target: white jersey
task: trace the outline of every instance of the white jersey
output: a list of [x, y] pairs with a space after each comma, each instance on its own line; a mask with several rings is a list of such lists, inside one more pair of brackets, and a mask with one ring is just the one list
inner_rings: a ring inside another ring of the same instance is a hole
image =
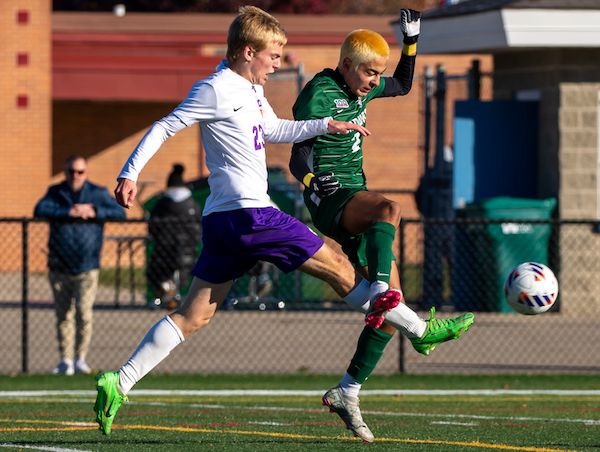
[[327, 133], [328, 118], [306, 121], [292, 121], [278, 118], [264, 96], [263, 87], [252, 83], [226, 67], [223, 60], [216, 73], [206, 79], [196, 82], [185, 100], [169, 115], [155, 123], [140, 142], [124, 166], [119, 177], [136, 181], [141, 170], [166, 139], [184, 128], [199, 123], [206, 157], [206, 164], [210, 172], [208, 180], [211, 192], [206, 202], [203, 214], [246, 208], [267, 207], [271, 205], [268, 193], [265, 142], [276, 143], [294, 143]]

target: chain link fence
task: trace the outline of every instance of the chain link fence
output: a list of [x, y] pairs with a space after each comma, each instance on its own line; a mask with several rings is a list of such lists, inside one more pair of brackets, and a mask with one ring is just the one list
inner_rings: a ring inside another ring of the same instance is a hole
[[[555, 373], [600, 372], [597, 347], [600, 336], [600, 268], [598, 223], [594, 221], [457, 219], [449, 220], [403, 220], [395, 244], [407, 303], [425, 317], [432, 306], [442, 318], [468, 310], [475, 312], [475, 324], [459, 340], [440, 345], [428, 358], [415, 352], [409, 342], [396, 333], [375, 373]], [[364, 317], [346, 307], [324, 283], [295, 271], [287, 275], [267, 266], [264, 270], [241, 278], [209, 325], [182, 344], [157, 368], [155, 372], [200, 373], [343, 373], [353, 355]], [[59, 360], [52, 295], [48, 281], [46, 256], [49, 226], [42, 220], [0, 220], [0, 275], [3, 289], [0, 293], [0, 350], [0, 373], [47, 373]], [[99, 288], [94, 311], [94, 333], [87, 361], [96, 370], [114, 370], [124, 364], [149, 328], [169, 312], [150, 287], [146, 273], [154, 242], [165, 237], [149, 237], [147, 221], [129, 220], [105, 224]], [[522, 316], [507, 308], [500, 289], [508, 270], [518, 263], [530, 260], [543, 261], [554, 269], [561, 286], [555, 309], [538, 316]], [[270, 284], [258, 287], [261, 274], [266, 273]]]
[[[468, 98], [487, 100], [492, 96], [493, 77], [478, 72], [476, 63], [468, 75], [450, 76], [439, 70], [420, 79], [426, 96], [420, 112], [422, 121], [424, 175], [417, 199], [424, 220], [402, 220], [395, 244], [406, 302], [425, 318], [434, 306], [438, 317], [449, 317], [468, 310], [475, 312], [475, 323], [461, 339], [440, 345], [428, 358], [415, 352], [409, 342], [396, 333], [374, 373], [600, 373], [596, 343], [600, 338], [600, 235], [597, 221], [455, 218], [451, 203], [451, 175], [442, 157], [445, 145], [452, 145], [453, 101]], [[266, 264], [239, 279], [211, 323], [179, 346], [155, 371], [163, 373], [311, 373], [344, 374], [364, 324], [362, 315], [350, 310], [325, 283], [298, 272], [287, 275]], [[163, 292], [148, 267], [153, 257], [169, 258], [155, 254], [162, 234], [182, 228], [182, 222], [172, 223], [163, 219], [163, 227], [153, 231], [146, 220], [130, 220], [105, 223], [99, 287], [94, 310], [94, 333], [87, 361], [95, 370], [115, 370], [125, 363], [148, 329], [186, 296], [189, 261], [169, 278], [170, 285]], [[45, 221], [25, 219], [0, 219], [0, 312], [0, 373], [48, 373], [59, 360], [55, 315], [47, 271], [48, 225]], [[555, 309], [540, 316], [524, 316], [510, 311], [503, 299], [501, 288], [506, 273], [518, 263], [531, 260], [544, 262], [555, 271], [561, 287]], [[269, 83], [269, 98], [279, 115], [286, 118], [302, 81], [302, 68], [282, 73], [277, 84]], [[297, 192], [283, 179], [270, 189], [283, 211], [304, 218]], [[271, 154], [269, 166], [287, 166], [288, 147], [284, 152]], [[398, 201], [414, 194], [395, 191], [385, 195]], [[176, 249], [178, 241], [174, 241], [164, 249]]]

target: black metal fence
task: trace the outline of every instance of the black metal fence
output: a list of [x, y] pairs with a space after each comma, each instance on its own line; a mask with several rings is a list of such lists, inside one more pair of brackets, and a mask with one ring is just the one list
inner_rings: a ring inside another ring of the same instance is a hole
[[[440, 345], [429, 357], [419, 355], [397, 334], [388, 347], [375, 373], [512, 373], [516, 372], [555, 373], [600, 372], [598, 345], [600, 341], [600, 240], [597, 221], [456, 219], [452, 220], [403, 220], [396, 242], [406, 302], [424, 317], [433, 305], [441, 318], [468, 310], [475, 312], [475, 324], [459, 340]], [[208, 326], [182, 344], [157, 368], [155, 372], [206, 373], [343, 373], [352, 357], [364, 318], [346, 307], [324, 283], [297, 272], [287, 275], [269, 267], [240, 279], [226, 302]], [[29, 219], [0, 219], [0, 277], [3, 285], [0, 294], [0, 373], [46, 373], [59, 361], [52, 296], [47, 277], [46, 258], [49, 224]], [[155, 238], [149, 237], [147, 221], [132, 220], [105, 224], [102, 269], [94, 316], [94, 336], [87, 360], [95, 370], [116, 370], [126, 361], [150, 326], [169, 312], [165, 307], [168, 294], [159, 302], [145, 277]], [[540, 316], [525, 316], [511, 312], [500, 292], [508, 269], [523, 261], [542, 261], [555, 270], [561, 286], [557, 307]]]

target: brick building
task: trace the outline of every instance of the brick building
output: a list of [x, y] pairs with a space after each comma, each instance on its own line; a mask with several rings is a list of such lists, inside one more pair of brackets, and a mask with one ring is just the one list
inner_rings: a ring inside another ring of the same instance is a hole
[[4, 0], [0, 9], [0, 54], [1, 58], [0, 97], [1, 120], [0, 125], [2, 163], [0, 167], [0, 217], [31, 216], [34, 204], [45, 190], [50, 178], [52, 110], [51, 71], [51, 4], [49, 0]]
[[[4, 163], [0, 170], [0, 182], [3, 194], [0, 217], [30, 216], [34, 205], [50, 184], [62, 179], [62, 167], [67, 156], [76, 153], [89, 157], [90, 180], [111, 188], [123, 163], [151, 124], [168, 113], [183, 99], [194, 82], [209, 75], [224, 54], [227, 28], [234, 14], [127, 14], [121, 18], [109, 13], [52, 13], [50, 1], [7, 0], [1, 11], [1, 32], [7, 45], [2, 47], [4, 75], [0, 92], [4, 113]], [[373, 102], [369, 107], [368, 127], [374, 134], [365, 143], [365, 165], [371, 188], [415, 190], [422, 170], [419, 113], [421, 98], [418, 80], [407, 97]], [[385, 36], [392, 48], [391, 66], [396, 64], [400, 54], [391, 26], [397, 16], [315, 16], [277, 15], [288, 33], [289, 43], [284, 49], [285, 67], [303, 64], [306, 80], [324, 67], [336, 67], [340, 43], [350, 30], [369, 27]], [[172, 163], [181, 162], [187, 166], [186, 179], [206, 176], [198, 128], [192, 127], [169, 139], [144, 170], [140, 179], [146, 186], [142, 199], [163, 189]], [[440, 58], [435, 56], [418, 57], [417, 78], [425, 66], [444, 62], [449, 73], [465, 73], [475, 55], [463, 55]], [[288, 117], [296, 92], [287, 88], [282, 95], [273, 83], [267, 86], [268, 97], [281, 117]], [[287, 168], [289, 145], [279, 145], [268, 148], [269, 164]], [[404, 216], [417, 216], [411, 196], [403, 196]], [[142, 209], [131, 209], [129, 217], [140, 217]], [[489, 70], [491, 60], [483, 58], [483, 68]]]

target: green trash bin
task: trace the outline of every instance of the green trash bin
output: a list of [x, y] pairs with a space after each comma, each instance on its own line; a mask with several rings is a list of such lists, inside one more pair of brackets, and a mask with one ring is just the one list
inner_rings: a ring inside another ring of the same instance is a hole
[[504, 223], [457, 225], [455, 233], [455, 256], [452, 274], [452, 282], [453, 304], [459, 311], [514, 312], [505, 300], [503, 286], [507, 274], [519, 263], [531, 261], [548, 265], [549, 255], [548, 250], [552, 227], [548, 224], [533, 224], [518, 220], [528, 220], [551, 219], [557, 201], [553, 198], [539, 200], [535, 199], [504, 197], [497, 197], [473, 202], [458, 211], [456, 216], [471, 219], [504, 219], [511, 220]]

